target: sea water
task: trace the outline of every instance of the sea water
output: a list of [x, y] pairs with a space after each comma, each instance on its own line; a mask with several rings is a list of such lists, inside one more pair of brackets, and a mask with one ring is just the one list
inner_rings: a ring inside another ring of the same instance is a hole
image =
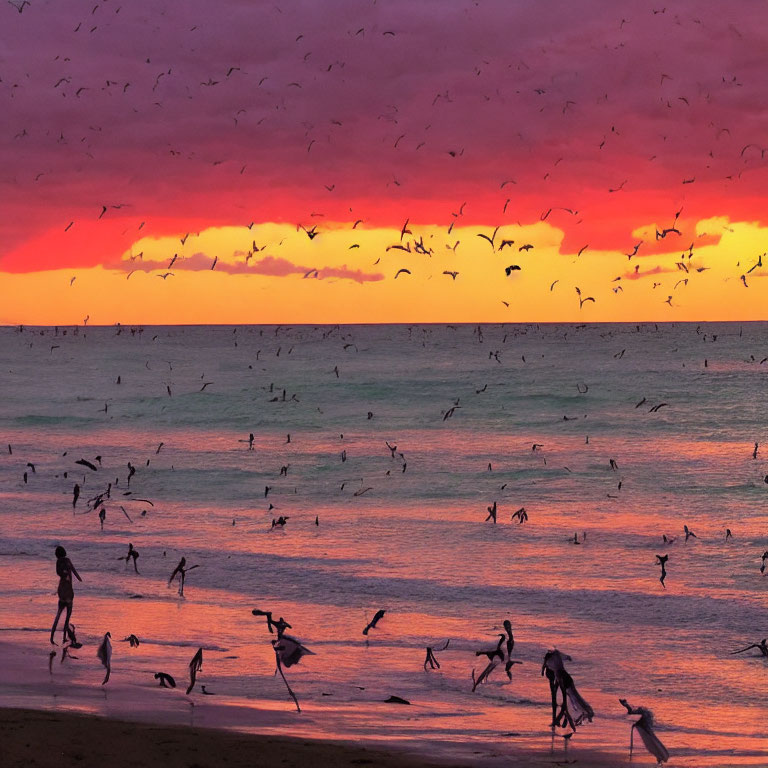
[[[766, 765], [763, 689], [767, 661], [755, 650], [731, 654], [768, 634], [767, 581], [759, 570], [767, 546], [768, 434], [766, 423], [768, 324], [111, 327], [0, 329], [0, 584], [2, 599], [0, 705], [69, 710], [298, 736], [361, 741], [489, 764], [521, 749], [542, 755], [561, 754], [565, 743], [552, 735], [549, 687], [540, 670], [543, 654], [555, 647], [572, 657], [567, 667], [596, 716], [570, 739], [571, 756], [581, 748], [625, 756], [631, 723], [617, 699], [653, 709], [657, 731], [676, 765]], [[64, 545], [79, 574], [72, 618], [82, 647], [63, 660], [47, 640], [56, 607], [55, 545]], [[278, 675], [267, 623], [251, 609], [272, 610], [314, 654], [284, 672], [303, 709], [298, 713]], [[515, 634], [511, 681], [500, 666], [473, 694], [472, 681], [488, 660], [475, 652], [493, 648], [507, 618]], [[114, 646], [111, 680], [105, 687], [95, 648], [108, 630]], [[205, 658], [196, 688], [186, 697], [189, 661], [200, 646]], [[183, 555], [189, 566], [183, 598], [167, 579]], [[104, 529], [88, 501], [109, 488]], [[446, 644], [436, 669], [423, 669], [426, 647]], [[161, 690], [152, 675], [159, 670], [174, 675], [180, 687]], [[123, 560], [131, 542], [139, 552], [138, 574]], [[361, 632], [379, 608], [387, 612], [366, 637]], [[664, 586], [655, 555], [669, 555]], [[529, 518], [521, 525], [511, 514], [524, 506]], [[637, 761], [653, 762], [637, 740]], [[122, 640], [133, 632], [142, 642], [137, 649]], [[384, 703], [392, 695], [409, 700], [410, 706]], [[498, 523], [485, 519], [495, 500]], [[686, 543], [683, 525], [697, 534]]]

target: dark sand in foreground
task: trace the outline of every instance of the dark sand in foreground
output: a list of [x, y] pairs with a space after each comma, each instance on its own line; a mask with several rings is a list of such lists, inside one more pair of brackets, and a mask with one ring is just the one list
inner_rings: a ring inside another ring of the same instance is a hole
[[[134, 768], [138, 766], [170, 768], [254, 768], [277, 766], [283, 768], [353, 766], [363, 765], [378, 768], [446, 768], [448, 764], [394, 752], [377, 751], [353, 745], [244, 734], [226, 731], [173, 726], [158, 726], [58, 712], [11, 709], [0, 709], [0, 749], [4, 768], [40, 767], [65, 768], [69, 766], [107, 766], [111, 768]], [[547, 755], [512, 755], [504, 760], [504, 765], [517, 768], [552, 765], [563, 759]], [[593, 766], [609, 767], [618, 764], [596, 756], [593, 760], [581, 753], [579, 763], [582, 768]]]

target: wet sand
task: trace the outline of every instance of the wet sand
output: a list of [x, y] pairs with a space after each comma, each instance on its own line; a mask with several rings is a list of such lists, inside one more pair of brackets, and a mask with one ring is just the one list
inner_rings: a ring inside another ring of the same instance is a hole
[[[58, 712], [17, 709], [0, 709], [0, 740], [2, 744], [3, 764], [6, 768], [54, 767], [107, 765], [111, 768], [132, 768], [136, 766], [172, 768], [205, 768], [216, 766], [231, 768], [255, 768], [264, 767], [299, 768], [310, 765], [314, 768], [367, 765], [376, 768], [443, 768], [468, 764], [439, 762], [407, 754], [373, 750], [350, 744], [260, 736], [209, 729], [152, 725]], [[562, 756], [532, 756], [513, 753], [504, 757], [504, 766], [519, 768], [562, 764]], [[608, 768], [619, 764], [599, 756], [580, 752], [579, 766]]]

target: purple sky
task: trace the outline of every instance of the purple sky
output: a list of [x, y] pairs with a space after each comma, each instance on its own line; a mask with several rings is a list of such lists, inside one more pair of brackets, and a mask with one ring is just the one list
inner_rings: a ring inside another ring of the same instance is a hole
[[650, 221], [671, 221], [678, 208], [697, 218], [718, 214], [757, 220], [764, 211], [768, 92], [765, 87], [768, 11], [764, 2], [611, 2], [330, 0], [283, 3], [120, 0], [32, 0], [20, 13], [8, 2], [1, 7], [0, 101], [3, 105], [0, 181], [0, 270], [15, 271], [113, 262], [129, 245], [142, 221], [144, 234], [265, 221], [309, 222], [312, 212], [330, 220], [399, 226], [404, 218], [447, 225], [464, 202], [464, 221], [485, 225], [536, 221], [549, 207], [572, 207], [579, 215], [553, 214], [575, 246], [628, 247], [632, 227]]

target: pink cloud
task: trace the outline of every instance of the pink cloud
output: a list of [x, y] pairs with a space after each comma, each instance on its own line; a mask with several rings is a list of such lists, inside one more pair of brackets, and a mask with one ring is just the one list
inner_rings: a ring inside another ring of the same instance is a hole
[[284, 277], [301, 273], [307, 277], [322, 280], [332, 278], [347, 279], [359, 283], [379, 281], [385, 279], [382, 273], [366, 273], [359, 269], [350, 269], [345, 265], [341, 267], [314, 267], [297, 265], [287, 259], [268, 255], [250, 263], [243, 261], [233, 263], [221, 260], [202, 252], [196, 252], [190, 256], [176, 258], [171, 265], [171, 260], [153, 261], [142, 259], [126, 260], [110, 263], [108, 268], [129, 272], [138, 271], [150, 272], [157, 271], [167, 272], [198, 271], [209, 271], [214, 270], [233, 275], [264, 275], [276, 277]]

